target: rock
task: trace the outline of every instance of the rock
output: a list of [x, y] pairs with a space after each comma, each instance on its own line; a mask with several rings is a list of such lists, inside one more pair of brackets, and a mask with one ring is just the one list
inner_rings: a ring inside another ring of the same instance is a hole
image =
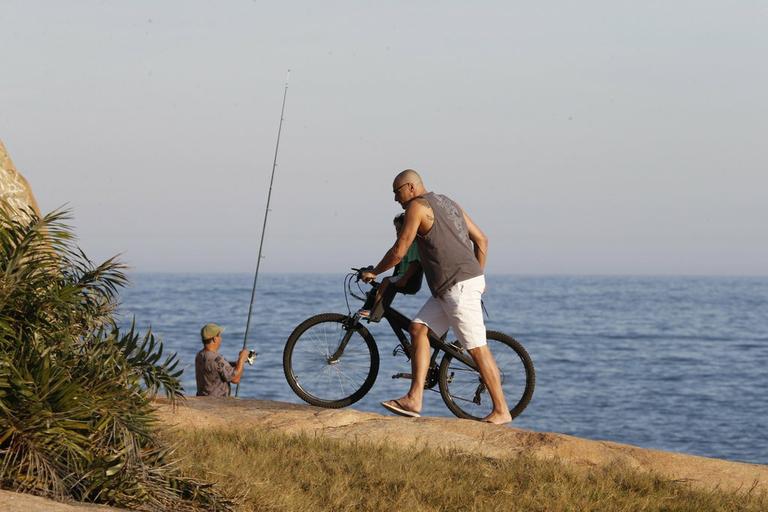
[[40, 217], [40, 211], [30, 186], [26, 179], [18, 172], [8, 154], [4, 145], [0, 139], [0, 208], [6, 209], [18, 220], [27, 220], [29, 217], [27, 212], [30, 208]]
[[613, 442], [589, 440], [563, 434], [536, 432], [460, 419], [426, 417], [411, 419], [345, 409], [334, 410], [294, 404], [248, 399], [216, 399], [204, 397], [190, 397], [174, 409], [166, 400], [156, 400], [156, 407], [162, 423], [182, 429], [235, 428], [259, 427], [289, 433], [310, 433], [344, 441], [362, 441], [410, 446], [444, 448], [495, 458], [501, 458], [524, 454], [543, 459], [557, 460], [572, 467], [588, 469], [620, 463], [641, 471], [651, 471], [677, 481], [686, 481], [699, 488], [748, 491], [752, 487], [768, 491], [768, 466], [730, 461], [642, 448]]
[[40, 497], [27, 494], [17, 493], [9, 491], [0, 490], [0, 512], [118, 512], [125, 509], [120, 509], [104, 506], [76, 503], [71, 504], [58, 502]]

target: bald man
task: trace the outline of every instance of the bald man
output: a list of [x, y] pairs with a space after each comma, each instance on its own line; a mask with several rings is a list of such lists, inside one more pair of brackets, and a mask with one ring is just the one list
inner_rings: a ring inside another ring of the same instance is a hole
[[493, 411], [483, 420], [496, 424], [509, 423], [511, 416], [501, 386], [498, 368], [487, 344], [481, 301], [481, 296], [485, 288], [484, 269], [488, 243], [487, 238], [461, 207], [448, 197], [427, 191], [418, 173], [410, 168], [396, 175], [393, 184], [394, 199], [406, 210], [404, 224], [395, 243], [373, 269], [362, 273], [362, 279], [368, 282], [395, 265], [404, 257], [411, 244], [416, 241], [426, 279], [432, 294], [410, 325], [413, 352], [411, 358], [413, 378], [408, 393], [399, 399], [382, 402], [383, 406], [394, 413], [405, 416], [418, 417], [422, 407], [424, 387], [430, 359], [429, 327], [440, 337], [450, 327], [475, 361], [493, 402]]

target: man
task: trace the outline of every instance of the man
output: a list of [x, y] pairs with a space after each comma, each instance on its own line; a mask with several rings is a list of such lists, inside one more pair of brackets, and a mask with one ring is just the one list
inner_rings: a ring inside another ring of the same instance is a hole
[[230, 392], [230, 383], [239, 383], [249, 351], [245, 349], [240, 351], [238, 361], [234, 365], [226, 361], [218, 352], [221, 345], [223, 328], [213, 323], [208, 323], [201, 330], [201, 337], [204, 348], [198, 352], [195, 361], [195, 368], [197, 387], [197, 396], [227, 397]]
[[451, 328], [476, 363], [493, 402], [493, 410], [484, 420], [498, 425], [512, 421], [503, 393], [498, 368], [486, 342], [481, 300], [485, 285], [483, 270], [485, 265], [488, 241], [486, 237], [459, 205], [445, 196], [426, 191], [418, 172], [408, 169], [398, 174], [393, 183], [394, 198], [405, 210], [405, 223], [395, 243], [372, 270], [362, 272], [361, 278], [367, 282], [396, 264], [404, 257], [411, 244], [416, 240], [423, 269], [432, 294], [410, 325], [413, 353], [411, 358], [413, 379], [408, 393], [400, 399], [382, 402], [383, 406], [394, 413], [405, 416], [418, 417], [422, 407], [424, 387], [430, 356], [428, 333], [429, 327], [439, 336]]

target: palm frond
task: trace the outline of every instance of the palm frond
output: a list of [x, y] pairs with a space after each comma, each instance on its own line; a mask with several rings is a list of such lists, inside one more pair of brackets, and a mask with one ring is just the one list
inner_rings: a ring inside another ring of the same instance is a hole
[[119, 291], [127, 282], [124, 265], [114, 257], [96, 265], [75, 245], [75, 236], [67, 223], [71, 217], [66, 210], [58, 210], [39, 218], [33, 212], [22, 222], [0, 210], [0, 457], [0, 486], [55, 497], [65, 497], [145, 510], [230, 510], [233, 506], [207, 485], [181, 477], [173, 462], [172, 449], [159, 442], [151, 398], [161, 390], [173, 401], [183, 398], [177, 354], [164, 355], [163, 342], [150, 330], [142, 335], [136, 329], [135, 320], [127, 332], [121, 333], [114, 318]]

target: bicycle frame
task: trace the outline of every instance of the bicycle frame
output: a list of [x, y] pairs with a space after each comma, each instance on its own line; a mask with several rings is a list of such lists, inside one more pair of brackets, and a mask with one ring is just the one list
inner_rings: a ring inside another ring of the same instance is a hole
[[[399, 341], [407, 358], [411, 359], [411, 343], [405, 334], [409, 329], [411, 323], [410, 319], [390, 305], [391, 300], [382, 299], [384, 310], [382, 318], [386, 320]], [[430, 360], [430, 368], [436, 366], [438, 353], [442, 350], [462, 362], [474, 370], [479, 371], [477, 366], [472, 357], [455, 346], [444, 341], [445, 337], [439, 337], [429, 327], [428, 336], [430, 345], [434, 350]], [[359, 313], [350, 314], [350, 324], [347, 328], [347, 333], [342, 339], [337, 349], [329, 359], [329, 363], [335, 363], [342, 355], [344, 350], [350, 339], [355, 326], [361, 326]], [[375, 293], [381, 283], [371, 282], [372, 288], [366, 293], [369, 298]], [[391, 293], [394, 295], [394, 289]]]
[[[382, 318], [386, 319], [388, 323], [400, 342], [409, 360], [411, 356], [411, 344], [404, 333], [408, 331], [412, 320], [408, 318], [400, 312], [390, 306], [386, 306]], [[430, 360], [430, 367], [436, 365], [437, 357], [440, 351], [444, 351], [473, 369], [478, 370], [477, 366], [473, 359], [454, 345], [445, 342], [443, 338], [438, 337], [430, 328], [428, 331], [428, 337], [430, 345], [434, 350]]]

